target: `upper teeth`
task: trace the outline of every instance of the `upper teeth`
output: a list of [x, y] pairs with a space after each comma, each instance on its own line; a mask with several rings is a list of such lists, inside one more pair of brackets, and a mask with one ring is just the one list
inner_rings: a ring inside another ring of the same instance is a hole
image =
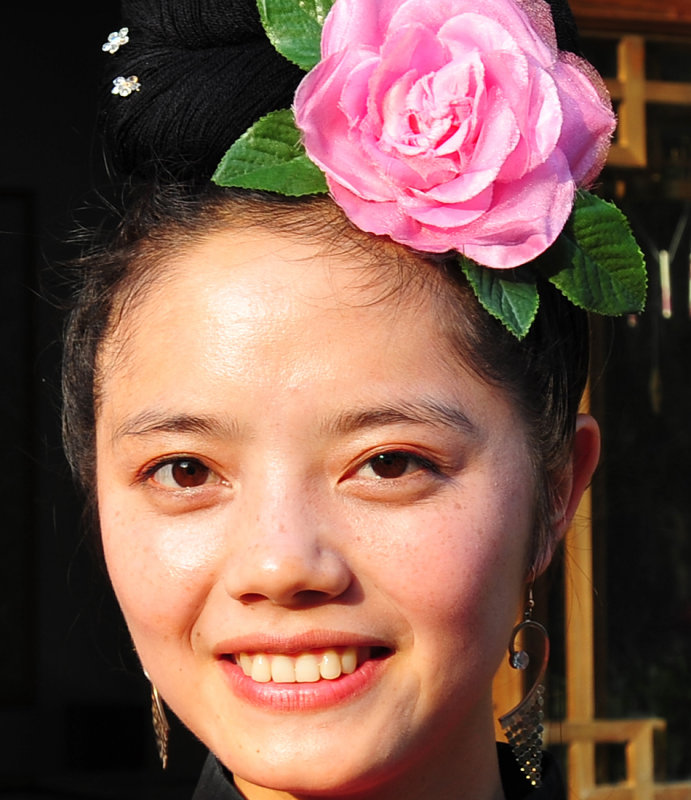
[[315, 682], [321, 679], [332, 680], [337, 678], [342, 674], [350, 674], [356, 670], [358, 658], [357, 647], [347, 647], [343, 649], [328, 649], [319, 653], [311, 652], [304, 652], [292, 655], [257, 653], [239, 653], [237, 661], [245, 674], [258, 682], [294, 683]]

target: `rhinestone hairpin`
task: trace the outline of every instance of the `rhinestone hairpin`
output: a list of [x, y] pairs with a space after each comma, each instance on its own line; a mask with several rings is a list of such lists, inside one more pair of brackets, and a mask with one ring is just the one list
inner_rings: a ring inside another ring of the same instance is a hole
[[123, 97], [130, 95], [134, 91], [138, 92], [141, 88], [138, 77], [133, 75], [126, 78], [122, 76], [115, 78], [113, 82], [112, 94], [119, 95]]
[[129, 32], [127, 27], [123, 27], [118, 31], [111, 32], [108, 36], [106, 41], [102, 46], [102, 50], [111, 54], [114, 54], [122, 46], [126, 44], [129, 40], [128, 32]]

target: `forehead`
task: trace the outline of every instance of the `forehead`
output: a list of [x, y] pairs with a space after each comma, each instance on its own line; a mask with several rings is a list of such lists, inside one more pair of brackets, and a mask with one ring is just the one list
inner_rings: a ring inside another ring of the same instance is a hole
[[410, 398], [427, 394], [430, 384], [451, 395], [462, 385], [469, 402], [469, 386], [477, 387], [485, 402], [508, 405], [503, 393], [486, 385], [468, 369], [448, 336], [438, 292], [422, 286], [431, 265], [421, 264], [417, 275], [407, 268], [403, 282], [395, 264], [390, 280], [381, 264], [375, 275], [371, 259], [330, 252], [322, 245], [305, 243], [261, 229], [241, 231], [231, 230], [210, 234], [207, 239], [163, 261], [156, 278], [124, 312], [103, 347], [99, 361], [100, 385], [99, 410], [105, 401], [118, 406], [146, 400], [149, 404], [190, 403], [188, 394], [206, 395], [195, 402], [223, 402], [229, 386], [252, 388], [258, 398], [275, 390], [319, 393], [335, 403], [366, 402], [366, 392], [386, 394], [407, 392]]
[[[201, 241], [181, 246], [174, 243], [162, 257], [135, 265], [135, 278], [116, 306], [111, 328], [101, 349], [99, 364], [101, 372], [143, 344], [139, 333], [146, 330], [149, 351], [157, 338], [165, 338], [179, 318], [180, 328], [194, 324], [197, 328], [212, 321], [234, 327], [238, 335], [249, 325], [259, 334], [269, 322], [324, 324], [328, 317], [342, 338], [348, 335], [349, 326], [375, 325], [375, 321], [414, 314], [419, 323], [421, 336], [424, 324], [436, 325], [441, 318], [431, 286], [439, 282], [433, 266], [382, 248], [373, 253], [340, 238], [335, 244], [328, 235], [307, 243], [291, 234], [275, 233], [263, 227], [241, 229], [236, 227], [210, 233]], [[435, 347], [437, 337], [426, 337], [429, 347]]]

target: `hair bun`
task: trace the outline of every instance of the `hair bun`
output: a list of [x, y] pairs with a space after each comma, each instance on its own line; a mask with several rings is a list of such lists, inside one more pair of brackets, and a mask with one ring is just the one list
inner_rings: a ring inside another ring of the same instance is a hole
[[[112, 55], [108, 55], [105, 93], [110, 97], [100, 116], [111, 168], [124, 174], [153, 177], [161, 170], [174, 178], [186, 179], [196, 177], [208, 180], [227, 148], [259, 118], [272, 110], [290, 107], [296, 87], [305, 73], [274, 50], [264, 32], [254, 0], [125, 0], [122, 4], [122, 26], [129, 27], [129, 42]], [[141, 89], [125, 97], [109, 95], [114, 78], [138, 76]]]
[[560, 50], [573, 52], [581, 56], [581, 50], [577, 26], [567, 0], [547, 0], [550, 6], [556, 34], [558, 46]]
[[[262, 116], [274, 110], [289, 107], [304, 72], [275, 51], [261, 25], [255, 0], [122, 0], [123, 25], [129, 27], [129, 42], [107, 58], [107, 84], [102, 91], [109, 100], [100, 117], [112, 171], [152, 178], [162, 171], [168, 178], [208, 180], [228, 147]], [[560, 48], [578, 52], [576, 27], [566, 0], [549, 0]], [[141, 89], [125, 97], [111, 96], [112, 80], [118, 76], [138, 78]]]
[[187, 49], [223, 46], [230, 43], [243, 44], [248, 38], [264, 36], [255, 0], [186, 0], [182, 2], [167, 0], [123, 0], [122, 7], [126, 20], [146, 32], [151, 40]]

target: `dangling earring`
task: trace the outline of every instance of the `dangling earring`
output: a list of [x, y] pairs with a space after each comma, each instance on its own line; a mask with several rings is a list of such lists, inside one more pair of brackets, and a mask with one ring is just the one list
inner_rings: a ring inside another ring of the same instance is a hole
[[151, 686], [151, 708], [153, 725], [159, 757], [164, 770], [167, 765], [168, 754], [169, 724], [166, 715], [163, 703], [156, 687], [151, 680], [146, 670], [145, 675], [150, 682]]
[[542, 663], [532, 687], [518, 705], [499, 719], [500, 723], [522, 772], [531, 785], [538, 788], [541, 784], [542, 740], [544, 712], [544, 681], [549, 655], [549, 638], [545, 627], [531, 618], [534, 604], [531, 586], [523, 620], [513, 629], [509, 646], [509, 663], [514, 669], [525, 670], [530, 662], [530, 657], [525, 650], [516, 648], [519, 635], [529, 628], [538, 632], [543, 640]]

